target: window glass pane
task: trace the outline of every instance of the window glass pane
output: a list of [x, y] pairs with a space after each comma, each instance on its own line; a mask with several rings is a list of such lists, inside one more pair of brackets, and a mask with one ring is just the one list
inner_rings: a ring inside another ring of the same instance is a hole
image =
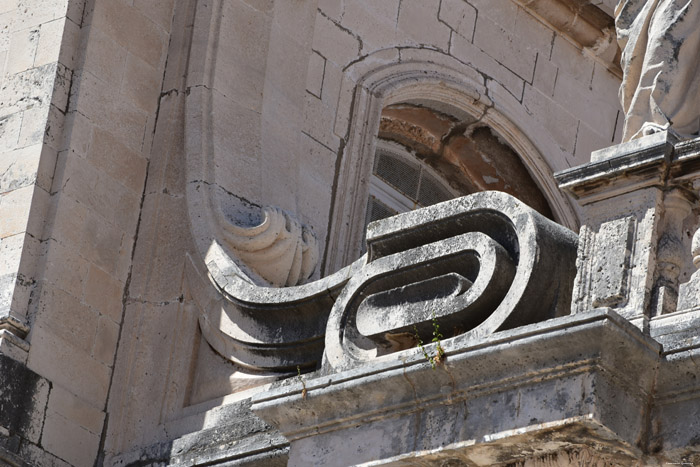
[[417, 196], [420, 171], [420, 166], [417, 164], [412, 164], [406, 159], [396, 157], [383, 151], [378, 151], [375, 158], [374, 174], [386, 182], [411, 199], [416, 200]]
[[422, 206], [427, 206], [453, 198], [452, 193], [445, 188], [441, 182], [425, 171], [423, 171], [420, 186], [418, 198], [418, 203]]
[[368, 205], [365, 225], [367, 225], [371, 222], [389, 217], [398, 214], [398, 212], [392, 209], [385, 204], [380, 201], [374, 196], [370, 196]]

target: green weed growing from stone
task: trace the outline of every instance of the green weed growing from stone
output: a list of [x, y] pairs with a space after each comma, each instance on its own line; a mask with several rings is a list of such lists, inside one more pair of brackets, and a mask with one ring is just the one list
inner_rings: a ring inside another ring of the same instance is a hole
[[436, 343], [436, 356], [430, 356], [424, 346], [423, 340], [420, 337], [416, 326], [414, 324], [414, 331], [417, 344], [417, 347], [420, 348], [424, 356], [434, 370], [439, 365], [444, 362], [446, 355], [441, 343], [443, 336], [440, 331], [440, 327], [434, 312], [433, 313], [432, 318], [433, 330], [431, 342]]

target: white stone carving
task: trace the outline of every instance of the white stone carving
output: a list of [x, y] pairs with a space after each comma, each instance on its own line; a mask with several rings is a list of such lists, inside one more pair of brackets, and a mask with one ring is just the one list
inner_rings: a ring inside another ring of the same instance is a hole
[[367, 264], [349, 279], [334, 304], [328, 319], [323, 367], [336, 372], [361, 366], [378, 358], [390, 358], [395, 351], [411, 352], [416, 348], [406, 339], [411, 334], [429, 343], [437, 322], [446, 335], [477, 341], [495, 332], [568, 314], [570, 310], [571, 285], [574, 279], [577, 238], [573, 232], [547, 219], [515, 198], [503, 192], [486, 191], [455, 199], [371, 223], [367, 230]]
[[277, 207], [263, 207], [264, 219], [259, 225], [251, 227], [243, 227], [230, 223], [226, 224], [227, 235], [226, 240], [228, 244], [245, 264], [262, 278], [274, 286], [294, 286], [305, 282], [313, 273], [318, 261], [318, 246], [316, 238], [309, 228], [303, 225], [288, 213]]
[[700, 128], [700, 74], [698, 70], [700, 63], [700, 28], [700, 3], [686, 0], [620, 0], [615, 11], [615, 17], [618, 39], [622, 52], [623, 83], [619, 92], [625, 114], [624, 142], [665, 129], [670, 129], [683, 137], [698, 136]]

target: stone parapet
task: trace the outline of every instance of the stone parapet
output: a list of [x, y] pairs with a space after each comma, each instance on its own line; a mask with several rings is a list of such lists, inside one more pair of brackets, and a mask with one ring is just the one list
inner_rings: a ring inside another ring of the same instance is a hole
[[[522, 461], [531, 456], [595, 445], [600, 453], [618, 464], [628, 465], [643, 456], [649, 401], [662, 348], [616, 313], [608, 310], [597, 310], [554, 319], [494, 334], [484, 339], [457, 337], [439, 342], [446, 352], [446, 360], [433, 369], [419, 349], [408, 350], [399, 355], [377, 360], [352, 370], [311, 379], [292, 378], [267, 392], [253, 396], [253, 411], [267, 421], [278, 427], [291, 442], [290, 465], [403, 465], [407, 462], [458, 461], [473, 465], [491, 465]], [[436, 344], [431, 344], [426, 351], [434, 353]]]

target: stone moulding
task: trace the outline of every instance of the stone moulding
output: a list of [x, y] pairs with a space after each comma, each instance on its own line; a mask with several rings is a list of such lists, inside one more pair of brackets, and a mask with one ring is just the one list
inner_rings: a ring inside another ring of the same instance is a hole
[[612, 13], [607, 7], [605, 12], [589, 0], [512, 0], [554, 29], [580, 48], [588, 55], [602, 64], [612, 73], [618, 77], [622, 77], [622, 71], [619, 64], [620, 60], [620, 50], [616, 41], [614, 20], [608, 12]]
[[276, 207], [263, 207], [264, 220], [258, 225], [251, 227], [241, 227], [231, 223], [226, 223], [226, 229], [229, 235], [224, 239], [237, 255], [245, 264], [273, 286], [294, 286], [305, 282], [315, 270], [319, 257], [317, 240], [309, 228], [300, 224], [300, 222], [289, 214]]
[[513, 197], [502, 192], [481, 192], [370, 224], [367, 232], [368, 262], [344, 287], [330, 314], [326, 336], [325, 361], [335, 372], [362, 364], [382, 354], [396, 350], [387, 345], [393, 335], [419, 333], [427, 341], [436, 322], [447, 336], [464, 333], [473, 338], [485, 337], [494, 332], [569, 314], [571, 286], [575, 273], [576, 235], [542, 216]]
[[[344, 465], [375, 461], [379, 465], [400, 465], [400, 459], [429, 460], [459, 460], [470, 465], [491, 465], [523, 460], [531, 456], [578, 446], [594, 445], [626, 466], [641, 455], [640, 447], [646, 428], [646, 414], [661, 346], [615, 313], [606, 309], [557, 318], [480, 338], [465, 334], [441, 343], [447, 354], [447, 360], [434, 371], [417, 348], [389, 359], [377, 360], [351, 370], [306, 380], [290, 379], [268, 391], [254, 396], [252, 410], [263, 419], [277, 427], [291, 443], [290, 465], [309, 465], [311, 452], [314, 465]], [[329, 445], [336, 447], [328, 455], [320, 447]], [[395, 433], [392, 437], [377, 437], [376, 433]]]

